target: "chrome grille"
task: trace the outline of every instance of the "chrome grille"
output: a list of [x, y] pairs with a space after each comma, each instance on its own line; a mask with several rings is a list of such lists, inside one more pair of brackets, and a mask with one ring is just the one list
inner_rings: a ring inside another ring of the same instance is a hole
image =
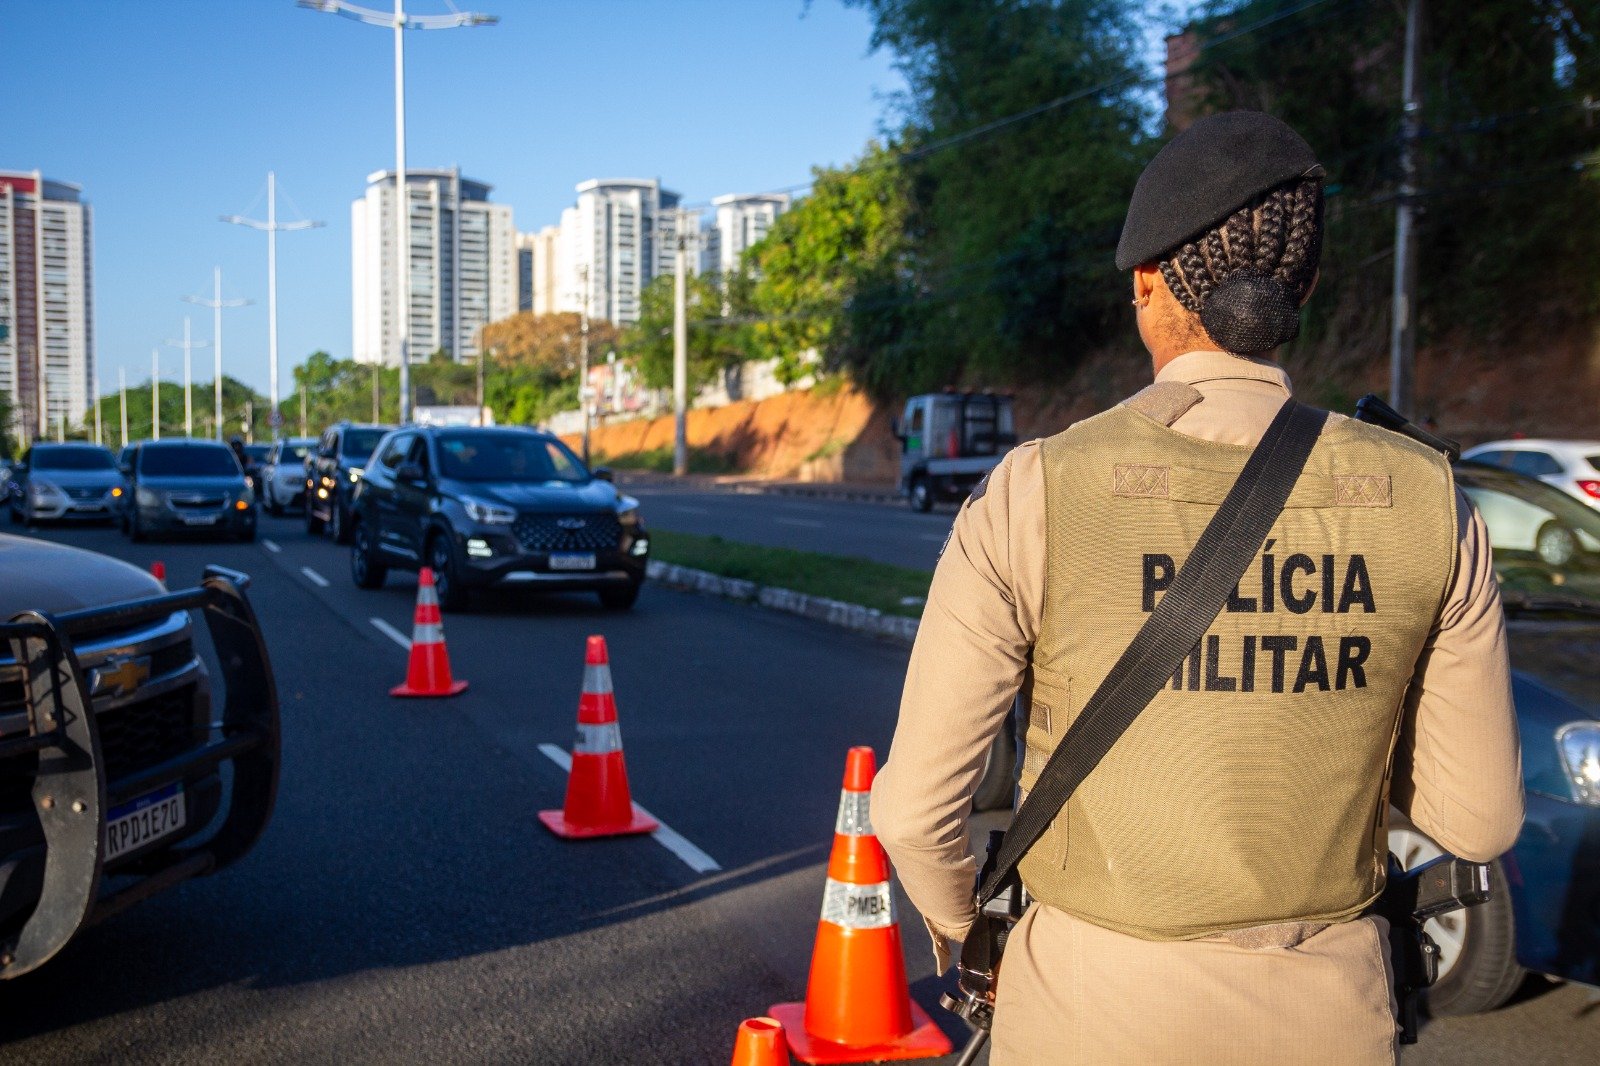
[[513, 531], [524, 550], [532, 552], [617, 550], [621, 540], [621, 524], [612, 513], [592, 513], [580, 515], [523, 514], [514, 522]]

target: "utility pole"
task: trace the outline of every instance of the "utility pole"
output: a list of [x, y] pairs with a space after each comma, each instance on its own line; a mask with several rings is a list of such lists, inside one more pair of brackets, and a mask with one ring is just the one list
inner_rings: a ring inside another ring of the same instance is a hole
[[1415, 237], [1414, 204], [1417, 194], [1417, 147], [1421, 131], [1421, 90], [1418, 77], [1422, 0], [1408, 0], [1405, 37], [1401, 162], [1401, 182], [1397, 200], [1390, 352], [1390, 405], [1404, 414], [1411, 414], [1414, 402], [1414, 371], [1416, 332], [1417, 243]]
[[152, 352], [151, 404], [152, 408], [152, 440], [160, 440], [159, 366], [159, 349], [153, 347]]
[[578, 395], [582, 412], [582, 461], [587, 465], [590, 459], [590, 444], [591, 424], [589, 386], [589, 318], [591, 295], [589, 266], [585, 263], [579, 265], [581, 293], [580, 344], [580, 375]]
[[381, 373], [382, 365], [381, 361], [373, 364], [372, 392], [373, 392], [372, 422], [376, 424], [381, 422], [380, 412], [381, 400]]
[[300, 406], [300, 418], [299, 423], [300, 435], [303, 439], [308, 436], [308, 418], [307, 395], [306, 389], [303, 385], [298, 387]]
[[276, 218], [275, 172], [268, 171], [268, 219], [263, 222], [236, 215], [222, 216], [223, 221], [268, 232], [269, 399], [270, 403], [269, 422], [275, 438], [281, 423], [281, 415], [278, 410], [279, 400], [277, 321], [276, 233], [280, 231], [295, 231], [321, 227], [325, 224], [319, 221], [304, 220], [288, 223], [279, 223]]
[[94, 398], [95, 434], [94, 438], [96, 446], [103, 446], [102, 431], [102, 416], [100, 408], [100, 392], [98, 374], [97, 372], [92, 381]]
[[129, 441], [126, 382], [125, 368], [119, 368], [120, 418], [121, 445], [126, 446]]
[[680, 209], [676, 210], [675, 240], [673, 344], [674, 353], [673, 382], [675, 434], [673, 472], [675, 476], [686, 476], [688, 463], [686, 427], [687, 392], [687, 268], [689, 244], [688, 223], [689, 213]]
[[396, 330], [400, 377], [399, 424], [409, 423], [411, 413], [409, 339], [410, 281], [410, 243], [405, 155], [404, 29], [429, 30], [496, 24], [497, 16], [452, 10], [450, 15], [408, 16], [403, 10], [403, 0], [394, 0], [393, 15], [339, 0], [298, 0], [299, 6], [342, 16], [365, 24], [389, 28], [393, 30], [396, 148], [394, 238], [398, 254], [396, 258]]
[[480, 343], [478, 359], [476, 389], [477, 423], [480, 427], [486, 424], [484, 403], [485, 383], [484, 357], [497, 349], [485, 349]]
[[214, 294], [211, 301], [192, 296], [182, 297], [185, 301], [213, 309], [214, 371], [214, 417], [216, 440], [223, 440], [223, 417], [222, 354], [223, 346], [221, 309], [241, 307], [252, 302], [246, 299], [223, 300], [221, 293], [221, 267], [214, 267]]
[[170, 346], [181, 348], [184, 354], [184, 390], [185, 436], [192, 438], [192, 349], [208, 347], [208, 342], [193, 341], [191, 335], [191, 318], [185, 315], [183, 337], [181, 341], [169, 340], [165, 342]]

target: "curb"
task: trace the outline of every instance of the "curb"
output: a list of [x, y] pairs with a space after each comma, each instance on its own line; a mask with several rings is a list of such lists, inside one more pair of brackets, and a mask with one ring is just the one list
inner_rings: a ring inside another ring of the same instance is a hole
[[635, 485], [641, 487], [690, 487], [698, 491], [753, 495], [779, 495], [892, 505], [904, 503], [904, 498], [897, 490], [845, 483], [778, 481], [704, 475], [689, 475], [678, 479], [667, 475], [621, 470], [617, 472], [617, 485], [624, 487]]
[[670, 587], [750, 603], [893, 641], [908, 646], [914, 642], [920, 620], [914, 618], [884, 614], [877, 609], [798, 592], [790, 589], [759, 585], [751, 581], [727, 577], [696, 569], [658, 561], [650, 561], [647, 568], [647, 577]]

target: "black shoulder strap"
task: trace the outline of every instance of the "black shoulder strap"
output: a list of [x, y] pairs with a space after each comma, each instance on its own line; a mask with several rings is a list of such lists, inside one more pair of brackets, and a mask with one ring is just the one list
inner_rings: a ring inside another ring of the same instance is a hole
[[1281, 512], [1323, 428], [1328, 413], [1289, 399], [1280, 409], [1160, 602], [1080, 713], [1048, 761], [1006, 833], [998, 860], [979, 891], [979, 907], [993, 899], [1029, 848], [1039, 838], [1075, 790], [1158, 693], [1204, 635], [1247, 570]]

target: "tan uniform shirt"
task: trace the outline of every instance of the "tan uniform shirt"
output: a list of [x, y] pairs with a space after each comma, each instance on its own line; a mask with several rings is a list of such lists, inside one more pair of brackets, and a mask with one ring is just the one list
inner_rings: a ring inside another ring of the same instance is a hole
[[[1330, 927], [1288, 947], [1247, 947], [1222, 936], [1177, 943], [1147, 942], [1102, 928], [1037, 903], [1008, 940], [994, 1036], [994, 1063], [1122, 1062], [1389, 1062], [1394, 1057], [1394, 1030], [1380, 923], [1366, 918]], [[967, 836], [970, 799], [992, 739], [1009, 712], [1037, 635], [1045, 600], [1045, 488], [1038, 444], [1018, 446], [991, 475], [983, 496], [963, 505], [937, 568], [911, 658], [893, 747], [873, 789], [872, 820], [908, 894], [926, 919], [941, 970], [972, 921], [975, 866]], [[1471, 504], [1460, 493], [1458, 571], [1411, 681], [1391, 800], [1443, 848], [1468, 859], [1489, 860], [1511, 847], [1523, 821], [1523, 791], [1503, 620], [1486, 530]], [[1205, 440], [1254, 446], [1291, 390], [1288, 378], [1275, 364], [1213, 352], [1191, 352], [1168, 363], [1156, 379], [1193, 385], [1205, 398], [1173, 423], [1174, 430]]]

